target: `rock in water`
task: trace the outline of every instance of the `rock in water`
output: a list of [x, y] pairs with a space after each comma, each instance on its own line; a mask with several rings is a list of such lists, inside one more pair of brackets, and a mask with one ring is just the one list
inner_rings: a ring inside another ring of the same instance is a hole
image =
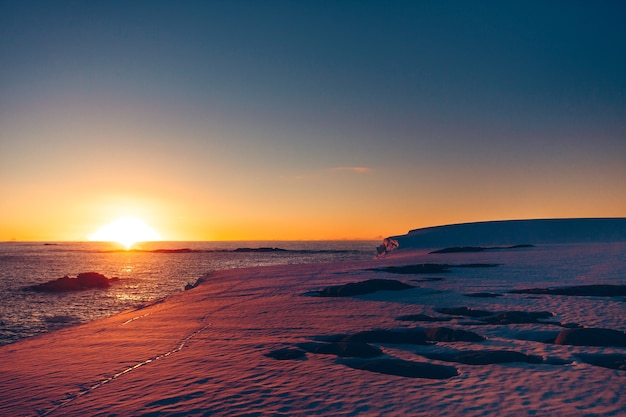
[[60, 292], [79, 291], [93, 289], [99, 289], [110, 288], [110, 283], [120, 280], [116, 277], [110, 278], [96, 272], [88, 272], [84, 273], [80, 273], [76, 278], [70, 278], [68, 275], [48, 282], [27, 287], [24, 289], [26, 290], [38, 292]]

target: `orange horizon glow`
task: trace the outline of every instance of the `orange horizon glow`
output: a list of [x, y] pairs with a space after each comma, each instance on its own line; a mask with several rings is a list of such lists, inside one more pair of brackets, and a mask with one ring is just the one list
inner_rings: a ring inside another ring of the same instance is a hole
[[[46, 224], [45, 219], [25, 225], [11, 223], [12, 228], [0, 228], [0, 241], [6, 242], [15, 241], [27, 242], [52, 241], [110, 241], [117, 242], [129, 249], [135, 242], [154, 241], [272, 241], [381, 240], [385, 237], [403, 235], [414, 229], [460, 223], [496, 220], [516, 220], [545, 218], [604, 217], [623, 217], [617, 213], [613, 216], [588, 214], [579, 216], [574, 212], [568, 216], [550, 215], [500, 217], [450, 215], [435, 217], [423, 216], [419, 222], [410, 214], [399, 215], [393, 219], [362, 216], [349, 216], [343, 213], [335, 218], [320, 215], [317, 219], [311, 216], [305, 221], [297, 217], [293, 218], [263, 213], [253, 217], [236, 214], [218, 216], [214, 214], [203, 216], [199, 213], [192, 213], [188, 216], [174, 216], [166, 210], [154, 207], [152, 211], [146, 210], [134, 210], [139, 214], [130, 216], [141, 220], [152, 232], [141, 232], [143, 226], [126, 237], [124, 230], [118, 231], [116, 235], [98, 237], [96, 231], [111, 223], [111, 219], [120, 218], [116, 216], [109, 216], [103, 220], [95, 221], [91, 218], [84, 220], [66, 215], [57, 217]], [[266, 221], [261, 220], [260, 216], [265, 216]], [[142, 212], [151, 214], [142, 216]]]

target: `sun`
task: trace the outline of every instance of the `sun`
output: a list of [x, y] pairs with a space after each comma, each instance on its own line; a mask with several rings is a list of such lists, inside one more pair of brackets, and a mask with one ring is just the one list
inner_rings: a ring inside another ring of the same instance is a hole
[[129, 249], [134, 244], [138, 242], [155, 241], [162, 240], [161, 236], [153, 229], [140, 219], [133, 217], [122, 217], [102, 227], [87, 238], [91, 241], [117, 242]]

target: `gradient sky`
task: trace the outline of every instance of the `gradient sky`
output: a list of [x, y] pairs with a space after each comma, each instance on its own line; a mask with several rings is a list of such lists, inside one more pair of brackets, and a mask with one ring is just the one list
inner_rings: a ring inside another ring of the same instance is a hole
[[376, 238], [403, 233], [418, 227], [483, 220], [566, 217], [626, 217], [626, 2], [618, 1], [144, 1], [0, 1], [0, 240], [83, 240], [102, 225], [124, 215], [141, 217], [165, 238], [175, 240]]

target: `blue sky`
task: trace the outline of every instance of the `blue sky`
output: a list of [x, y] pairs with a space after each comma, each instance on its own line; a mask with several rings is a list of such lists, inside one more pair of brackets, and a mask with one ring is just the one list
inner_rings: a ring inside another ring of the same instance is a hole
[[[0, 208], [1, 239], [79, 239], [113, 216], [141, 215], [172, 238], [190, 239], [251, 238], [378, 238], [422, 226], [478, 220], [547, 217], [626, 217], [626, 6], [622, 2], [530, 1], [314, 2], [34, 1], [0, 1], [0, 82], [0, 190], [7, 198]], [[31, 207], [35, 201], [47, 208], [44, 213]]]

